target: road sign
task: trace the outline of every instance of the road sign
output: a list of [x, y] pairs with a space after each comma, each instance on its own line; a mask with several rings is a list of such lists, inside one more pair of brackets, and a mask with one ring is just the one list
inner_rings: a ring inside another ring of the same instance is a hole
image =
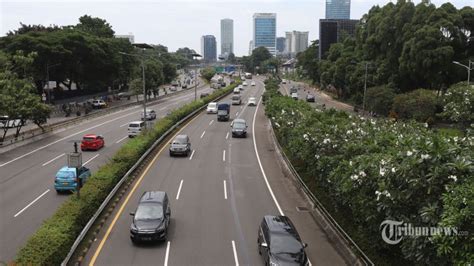
[[73, 168], [80, 168], [82, 165], [82, 153], [78, 153], [72, 152], [74, 153], [70, 153], [67, 155], [67, 159], [68, 167]]

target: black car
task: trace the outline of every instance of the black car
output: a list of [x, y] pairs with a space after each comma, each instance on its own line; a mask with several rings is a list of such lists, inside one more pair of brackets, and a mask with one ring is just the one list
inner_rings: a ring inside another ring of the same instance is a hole
[[304, 242], [303, 244], [293, 224], [289, 218], [285, 216], [280, 216], [266, 215], [263, 219], [260, 225], [258, 233], [258, 251], [263, 257], [265, 265], [309, 265], [308, 259], [304, 249], [308, 246]]
[[236, 119], [232, 122], [231, 126], [232, 130], [232, 137], [243, 137], [245, 138], [247, 134], [247, 128], [246, 121], [243, 119]]
[[169, 151], [170, 156], [179, 155], [183, 155], [187, 156], [189, 155], [191, 151], [191, 147], [190, 138], [186, 135], [179, 135], [171, 142], [170, 146]]
[[315, 96], [311, 94], [307, 94], [306, 99], [307, 102], [315, 102]]
[[170, 221], [171, 212], [168, 197], [165, 191], [149, 191], [144, 193], [140, 199], [138, 206], [135, 212], [130, 213], [133, 217], [132, 223], [130, 229], [130, 237], [133, 243], [136, 243], [140, 241], [155, 241], [166, 240]]
[[209, 96], [209, 93], [201, 93], [200, 96], [201, 99], [206, 97]]

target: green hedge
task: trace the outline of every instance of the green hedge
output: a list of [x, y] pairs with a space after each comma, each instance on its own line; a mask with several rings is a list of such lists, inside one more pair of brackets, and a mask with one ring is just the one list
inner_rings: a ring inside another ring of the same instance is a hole
[[176, 123], [194, 111], [213, 100], [232, 91], [239, 84], [237, 83], [216, 91], [207, 97], [185, 105], [173, 111], [167, 116], [157, 122], [152, 129], [145, 132], [139, 136], [130, 140], [120, 148], [112, 158], [110, 162], [100, 167], [85, 184], [81, 191], [81, 196], [79, 200], [76, 196], [69, 197], [57, 210], [53, 216], [44, 221], [38, 230], [30, 238], [17, 254], [16, 262], [23, 265], [31, 264], [40, 265], [59, 265], [66, 256], [75, 240], [83, 228], [97, 210], [106, 197], [122, 177], [155, 141]]
[[[464, 137], [446, 136], [429, 129], [424, 124], [413, 122], [406, 123], [380, 119], [369, 119], [333, 110], [322, 111], [312, 108], [304, 101], [295, 101], [288, 97], [279, 96], [276, 92], [278, 84], [270, 80], [267, 84], [265, 111], [272, 122], [277, 137], [285, 152], [305, 182], [335, 218], [372, 259], [376, 265], [397, 265], [404, 264], [427, 265], [467, 265], [474, 260], [474, 165], [472, 159], [474, 155], [474, 128], [470, 128]], [[388, 245], [381, 239], [380, 225], [383, 220], [405, 221], [415, 226], [432, 227], [456, 227], [460, 231], [468, 231], [469, 235], [421, 237], [406, 237], [397, 245]]]

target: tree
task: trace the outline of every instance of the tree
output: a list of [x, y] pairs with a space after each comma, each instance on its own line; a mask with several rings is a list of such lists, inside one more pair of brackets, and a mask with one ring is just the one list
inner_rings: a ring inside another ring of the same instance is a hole
[[90, 15], [85, 15], [79, 18], [79, 22], [75, 27], [77, 30], [82, 31], [95, 36], [97, 37], [106, 38], [113, 38], [115, 33], [112, 29], [111, 25], [104, 20], [99, 18], [88, 16]]
[[227, 62], [231, 64], [235, 64], [237, 61], [234, 53], [230, 53], [227, 58]]
[[251, 54], [252, 59], [252, 63], [254, 67], [260, 66], [262, 62], [271, 58], [273, 57], [266, 47], [258, 47], [252, 51], [252, 56]]
[[306, 50], [297, 55], [297, 63], [296, 67], [302, 69], [305, 76], [309, 78], [315, 83], [319, 83], [319, 62], [318, 58], [319, 48], [319, 40], [315, 40]]
[[212, 67], [208, 67], [206, 68], [201, 71], [201, 75], [203, 78], [209, 82], [210, 82], [210, 81], [215, 74], [216, 72], [214, 68]]

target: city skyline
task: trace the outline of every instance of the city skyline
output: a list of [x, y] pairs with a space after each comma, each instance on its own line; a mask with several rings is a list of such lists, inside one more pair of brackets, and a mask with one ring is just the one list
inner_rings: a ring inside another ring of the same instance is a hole
[[[168, 47], [170, 51], [175, 51], [179, 48], [188, 47], [200, 52], [200, 39], [202, 35], [213, 34], [217, 40], [221, 40], [220, 27], [220, 19], [229, 18], [234, 21], [234, 52], [237, 56], [248, 55], [249, 43], [252, 38], [252, 17], [254, 13], [277, 13], [278, 20], [276, 36], [285, 36], [285, 32], [296, 29], [300, 31], [309, 31], [309, 42], [319, 38], [319, 19], [325, 18], [325, 0], [308, 1], [310, 0], [288, 1], [277, 0], [255, 1], [244, 0], [239, 2], [231, 1], [183, 1], [145, 0], [138, 5], [134, 2], [113, 2], [108, 0], [99, 2], [86, 0], [82, 2], [72, 1], [58, 1], [48, 2], [29, 0], [31, 1], [21, 1], [14, 2], [0, 1], [0, 36], [5, 36], [8, 31], [18, 29], [21, 22], [25, 24], [60, 25], [77, 25], [79, 17], [86, 14], [104, 19], [113, 27], [116, 35], [126, 35], [132, 31], [136, 43], [161, 44]], [[374, 5], [384, 5], [390, 1], [351, 0], [351, 19], [358, 19]], [[472, 5], [470, 0], [449, 1], [458, 9], [468, 5]], [[448, 1], [431, 1], [437, 6]], [[421, 1], [415, 1], [416, 5]]]
[[255, 13], [253, 16], [253, 49], [260, 47], [266, 47], [272, 55], [276, 55], [276, 39], [277, 17], [277, 13]]

